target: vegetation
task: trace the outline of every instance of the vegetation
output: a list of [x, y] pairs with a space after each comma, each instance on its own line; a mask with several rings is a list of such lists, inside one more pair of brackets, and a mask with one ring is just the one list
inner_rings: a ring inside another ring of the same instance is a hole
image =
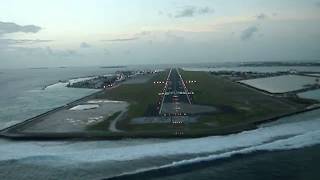
[[206, 72], [191, 72], [180, 70], [181, 74], [184, 80], [196, 80], [198, 83], [187, 83], [188, 88], [195, 93], [192, 98], [194, 104], [214, 106], [219, 110], [211, 114], [200, 115], [198, 123], [183, 124], [178, 126], [170, 124], [131, 124], [130, 120], [137, 117], [157, 115], [157, 106], [159, 102], [159, 98], [158, 93], [162, 91], [164, 84], [154, 84], [153, 81], [164, 81], [169, 71], [161, 72], [156, 75], [146, 83], [142, 84], [124, 84], [116, 88], [107, 90], [97, 98], [105, 98], [115, 100], [126, 101], [130, 103], [126, 118], [122, 119], [117, 125], [118, 129], [126, 130], [121, 134], [124, 136], [133, 137], [137, 136], [142, 137], [171, 137], [177, 132], [182, 132], [189, 137], [194, 137], [218, 134], [225, 134], [255, 128], [255, 122], [298, 111], [303, 109], [306, 105], [289, 99], [274, 97], [265, 94], [258, 91], [220, 77], [212, 75]]
[[[291, 113], [296, 113], [310, 104], [310, 100], [302, 100], [296, 97], [292, 96], [285, 98], [275, 97], [261, 92], [252, 88], [236, 83], [224, 78], [205, 72], [190, 72], [181, 70], [180, 73], [185, 81], [192, 80], [197, 83], [186, 83], [189, 90], [193, 91], [192, 100], [194, 104], [212, 106], [216, 108], [216, 112], [198, 115], [193, 115], [193, 118], [199, 120], [193, 123], [160, 123], [138, 124], [132, 124], [130, 120], [137, 117], [157, 115], [160, 101], [158, 93], [162, 91], [164, 87], [164, 83], [154, 83], [154, 81], [165, 81], [168, 71], [155, 74], [149, 81], [141, 84], [123, 84], [117, 87], [105, 90], [96, 94], [89, 98], [109, 99], [129, 102], [128, 110], [117, 123], [117, 128], [123, 131], [117, 133], [107, 130], [111, 122], [120, 116], [121, 112], [117, 112], [108, 117], [101, 122], [92, 125], [88, 127], [86, 132], [74, 133], [59, 133], [55, 134], [49, 133], [42, 133], [26, 134], [26, 138], [34, 137], [39, 138], [63, 138], [67, 137], [104, 138], [112, 139], [140, 137], [138, 138], [144, 138], [195, 137], [214, 135], [221, 135], [239, 132], [255, 128], [257, 123], [266, 120], [273, 120], [277, 117]], [[14, 136], [22, 127], [11, 130]]]
[[154, 84], [155, 81], [164, 81], [168, 75], [168, 71], [164, 71], [157, 74], [146, 83], [142, 84], [123, 84], [116, 88], [107, 90], [97, 98], [104, 98], [114, 100], [122, 101], [126, 101], [130, 104], [128, 108], [126, 119], [121, 121], [119, 125], [122, 126], [126, 126], [129, 120], [136, 117], [156, 115], [157, 113], [157, 104], [159, 101], [159, 97], [158, 93], [159, 93], [163, 90], [164, 84]]
[[258, 91], [244, 86], [226, 79], [203, 72], [199, 72], [181, 71], [181, 74], [185, 80], [196, 80], [198, 83], [188, 83], [187, 85], [189, 89], [195, 93], [193, 96], [193, 102], [196, 104], [200, 104], [214, 106], [218, 108], [219, 112], [215, 114], [202, 116], [202, 122], [207, 123], [214, 122], [215, 125], [223, 126], [228, 125], [234, 125], [237, 123], [245, 123], [257, 121], [297, 111], [305, 107], [304, 105], [287, 99], [269, 96]]

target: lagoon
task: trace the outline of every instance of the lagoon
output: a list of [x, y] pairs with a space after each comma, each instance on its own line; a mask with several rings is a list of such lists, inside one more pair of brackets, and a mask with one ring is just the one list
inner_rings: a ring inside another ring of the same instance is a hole
[[316, 77], [303, 76], [297, 75], [281, 75], [283, 76], [270, 77], [266, 78], [262, 78], [246, 80], [238, 81], [240, 82], [247, 85], [272, 93], [284, 93], [303, 89], [304, 88], [309, 85], [312, 85], [316, 83]]

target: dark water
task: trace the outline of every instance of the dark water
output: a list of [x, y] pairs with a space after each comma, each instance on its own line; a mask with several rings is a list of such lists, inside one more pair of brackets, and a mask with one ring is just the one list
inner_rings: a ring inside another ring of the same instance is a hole
[[[141, 139], [114, 141], [63, 142], [28, 142], [0, 140], [0, 180], [33, 179], [80, 179], [87, 180], [114, 177], [128, 172], [134, 175], [120, 176], [113, 179], [161, 179], [176, 180], [185, 179], [189, 180], [234, 179], [246, 180], [261, 179], [265, 180], [270, 179], [299, 179], [316, 180], [320, 179], [320, 144], [320, 122], [320, 110], [288, 118], [285, 118], [272, 126], [259, 128], [255, 130], [228, 136], [210, 137], [194, 139], [178, 140]], [[40, 90], [46, 85], [55, 83], [59, 80], [66, 80], [79, 77], [112, 73], [115, 69], [104, 69], [96, 67], [89, 68], [69, 68], [5, 70], [1, 70], [0, 79], [0, 127], [4, 127], [8, 123], [19, 121], [81, 97], [92, 92], [86, 90], [64, 89], [55, 89], [48, 91]], [[215, 159], [207, 159], [203, 161], [197, 161], [197, 157], [202, 156], [221, 154], [226, 152], [233, 155]], [[175, 164], [175, 162], [183, 162], [191, 159], [190, 163]], [[139, 173], [131, 173], [138, 170], [150, 169]], [[170, 164], [164, 168], [162, 166]]]
[[69, 68], [60, 68], [38, 69], [13, 69], [1, 70], [0, 79], [0, 129], [47, 111], [55, 107], [62, 105], [94, 92], [92, 90], [78, 89], [72, 89], [64, 88], [66, 89], [43, 90], [43, 88], [51, 84], [57, 83], [60, 80], [67, 80], [80, 77], [92, 76], [111, 73], [115, 71], [114, 69], [104, 69], [96, 67], [81, 68], [73, 67]]
[[248, 180], [258, 180], [256, 179], [265, 180], [275, 179], [282, 180], [286, 179], [295, 180], [320, 180], [320, 174], [319, 170], [320, 164], [320, 146], [313, 146], [315, 147], [301, 148], [303, 149], [277, 152], [267, 152], [248, 155], [241, 155], [225, 160], [218, 161], [192, 167], [182, 168], [181, 174], [173, 175], [169, 177], [154, 178], [157, 179], [175, 180], [181, 179], [190, 180], [194, 179], [203, 180], [216, 179], [225, 180], [229, 179]]
[[162, 170], [157, 170], [139, 174], [119, 177], [109, 179], [117, 179], [126, 180], [132, 179], [177, 180], [211, 180], [215, 179], [222, 180], [231, 180], [235, 179], [242, 180], [314, 180], [320, 180], [320, 145], [316, 145], [316, 146], [293, 150], [284, 151], [260, 152], [244, 155], [237, 155], [233, 157], [225, 159], [206, 162], [197, 163], [189, 165], [169, 168]]
[[120, 70], [154, 69], [162, 67], [156, 66], [127, 66], [129, 67], [117, 68], [85, 67], [52, 68], [36, 69], [0, 69], [0, 129], [7, 127], [11, 125], [45, 112], [56, 107], [61, 106], [67, 103], [95, 92], [94, 90], [82, 89], [58, 88], [42, 90], [43, 88], [49, 85], [54, 84], [60, 81], [64, 81], [77, 78], [110, 74]]

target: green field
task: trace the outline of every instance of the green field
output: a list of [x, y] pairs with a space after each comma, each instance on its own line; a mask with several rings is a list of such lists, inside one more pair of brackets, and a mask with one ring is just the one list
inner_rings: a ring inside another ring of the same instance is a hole
[[[132, 118], [147, 116], [156, 116], [157, 112], [156, 108], [159, 101], [158, 93], [162, 91], [164, 84], [154, 84], [153, 81], [165, 81], [168, 71], [162, 72], [157, 74], [146, 83], [140, 84], [124, 84], [116, 88], [107, 90], [97, 98], [104, 98], [113, 100], [126, 101], [130, 103], [126, 116], [116, 125], [119, 129], [124, 130], [126, 135], [149, 137], [159, 136], [162, 137], [171, 136], [177, 131], [183, 131], [185, 135], [193, 137], [216, 134], [226, 134], [231, 132], [235, 132], [256, 127], [253, 123], [300, 110], [302, 110], [305, 106], [289, 99], [273, 97], [262, 93], [258, 91], [220, 77], [212, 75], [206, 72], [193, 72], [180, 70], [180, 72], [184, 80], [196, 80], [198, 83], [187, 84], [187, 87], [195, 93], [192, 98], [194, 104], [214, 106], [219, 111], [212, 113], [198, 116], [198, 123], [185, 124], [181, 126], [174, 126], [171, 124], [152, 124], [134, 125], [129, 123]], [[98, 128], [107, 126], [101, 124]]]
[[158, 73], [153, 77], [146, 83], [140, 84], [123, 84], [118, 87], [113, 89], [107, 90], [101, 95], [97, 98], [103, 98], [120, 101], [125, 101], [129, 102], [128, 111], [126, 115], [126, 118], [121, 121], [118, 125], [120, 128], [124, 128], [128, 130], [132, 130], [136, 127], [128, 127], [129, 122], [132, 118], [146, 116], [150, 116], [157, 115], [156, 106], [157, 108], [157, 102], [159, 101], [159, 97], [158, 93], [162, 92], [164, 84], [154, 84], [153, 81], [164, 81], [168, 75], [168, 71], [164, 71]]
[[199, 72], [181, 71], [181, 74], [185, 80], [196, 80], [198, 83], [191, 83], [187, 84], [188, 89], [194, 92], [193, 103], [197, 104], [208, 105], [216, 107], [220, 110], [218, 113], [201, 117], [203, 123], [207, 122], [208, 125], [213, 121], [216, 126], [234, 125], [240, 123], [251, 122], [269, 118], [296, 111], [304, 108], [304, 105], [282, 98], [273, 97], [262, 93], [256, 90], [231, 81], [224, 78], [212, 75], [206, 72]]
[[[111, 115], [107, 115], [104, 120], [95, 124], [87, 125], [86, 129], [82, 132], [58, 133], [43, 132], [39, 133], [23, 133], [24, 126], [30, 126], [38, 121], [29, 121], [25, 124], [10, 129], [6, 132], [8, 137], [35, 138], [83, 138], [117, 139], [124, 138], [171, 138], [182, 137], [186, 138], [195, 137], [200, 137], [214, 135], [223, 135], [232, 133], [236, 133], [256, 128], [259, 123], [279, 118], [291, 114], [301, 112], [314, 102], [294, 96], [278, 97], [273, 96], [244, 85], [229, 80], [223, 77], [213, 75], [207, 72], [193, 72], [180, 70], [180, 73], [185, 81], [192, 80], [198, 82], [194, 83], [186, 83], [189, 90], [194, 92], [191, 98], [193, 104], [211, 106], [215, 111], [203, 114], [191, 114], [192, 123], [166, 123], [172, 121], [186, 121], [186, 117], [168, 117], [159, 117], [158, 112], [160, 97], [158, 93], [163, 92], [164, 84], [155, 84], [154, 81], [165, 81], [169, 71], [168, 70], [152, 75], [148, 75], [149, 80], [143, 83], [143, 81], [133, 81], [121, 84], [113, 88], [98, 92], [82, 100], [83, 101], [90, 99], [105, 99], [121, 101], [125, 101], [129, 103], [128, 110], [115, 113]], [[138, 123], [134, 124], [131, 120], [140, 117], [148, 117], [152, 119], [139, 119]], [[111, 126], [111, 131], [109, 130], [110, 124], [113, 120], [116, 124], [116, 130]]]

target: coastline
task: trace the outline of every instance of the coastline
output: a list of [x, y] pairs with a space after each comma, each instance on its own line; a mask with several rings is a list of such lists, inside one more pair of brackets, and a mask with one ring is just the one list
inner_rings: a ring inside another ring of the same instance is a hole
[[[169, 134], [163, 130], [150, 132], [134, 131], [121, 131], [117, 132], [101, 131], [72, 131], [72, 130], [64, 132], [27, 132], [23, 130], [42, 121], [42, 118], [60, 111], [66, 110], [85, 102], [96, 98], [107, 91], [119, 87], [122, 83], [118, 83], [114, 86], [107, 89], [102, 89], [89, 95], [83, 97], [66, 104], [25, 120], [21, 122], [0, 130], [0, 138], [3, 138], [17, 140], [61, 140], [65, 139], [72, 140], [115, 140], [133, 138], [146, 138], [144, 139], [153, 138], [174, 139], [195, 138], [213, 136], [218, 136], [234, 134], [258, 128], [262, 124], [274, 121], [287, 117], [296, 115], [315, 110], [320, 109], [319, 104], [298, 109], [288, 112], [284, 112], [257, 119], [219, 127], [214, 127], [210, 129], [199, 130], [195, 130], [196, 133], [174, 134]], [[244, 87], [255, 90], [270, 96], [277, 96], [242, 83], [236, 83]]]
[[205, 131], [196, 135], [189, 135], [187, 134], [178, 136], [174, 135], [170, 135], [160, 132], [152, 134], [138, 133], [128, 133], [124, 132], [118, 133], [107, 133], [103, 134], [86, 132], [55, 133], [19, 133], [19, 127], [20, 127], [34, 123], [36, 123], [40, 118], [64, 109], [69, 108], [73, 106], [78, 103], [89, 100], [99, 94], [105, 92], [102, 90], [94, 93], [71, 102], [36, 116], [28, 119], [24, 121], [0, 130], [0, 138], [3, 138], [13, 140], [33, 140], [37, 141], [50, 140], [79, 140], [83, 141], [88, 140], [88, 141], [95, 140], [116, 140], [137, 138], [146, 139], [156, 138], [169, 139], [175, 139], [196, 138], [212, 136], [220, 136], [233, 134], [240, 133], [244, 131], [252, 130], [257, 129], [259, 125], [279, 120], [279, 119], [296, 115], [320, 109], [320, 106], [305, 109], [268, 118], [257, 121], [240, 124], [224, 127], [219, 128], [214, 131], [216, 132], [207, 132]]
[[102, 93], [105, 90], [101, 90], [96, 92], [95, 92], [91, 94], [75, 100], [71, 102], [64, 105], [60, 106], [48, 111], [38, 115], [30, 118], [18, 123], [0, 130], [0, 137], [4, 137], [3, 134], [3, 132], [10, 132], [12, 129], [17, 128], [20, 126], [27, 125], [25, 124], [33, 123], [40, 119], [40, 118], [56, 112], [61, 110], [64, 109], [74, 106], [74, 105], [79, 103], [83, 101], [89, 100], [90, 99], [98, 94]]

